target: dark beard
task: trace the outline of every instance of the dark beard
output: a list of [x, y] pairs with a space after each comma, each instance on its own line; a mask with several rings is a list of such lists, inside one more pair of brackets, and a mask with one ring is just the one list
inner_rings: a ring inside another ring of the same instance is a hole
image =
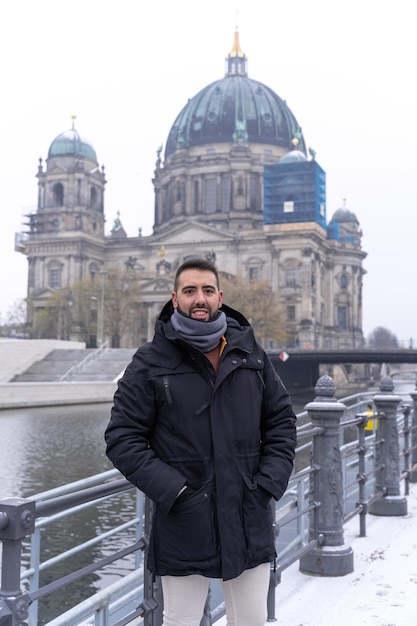
[[[218, 308], [214, 313], [215, 314], [211, 314], [210, 311], [207, 307], [194, 307], [192, 310], [195, 308], [201, 309], [206, 311], [210, 314], [207, 320], [199, 320], [195, 318], [191, 319], [196, 319], [196, 321], [200, 321], [204, 322], [211, 321], [215, 320], [218, 316], [220, 312]], [[192, 317], [191, 314], [186, 313], [185, 311], [181, 309], [179, 305], [177, 307], [177, 311], [182, 315], [188, 318]]]

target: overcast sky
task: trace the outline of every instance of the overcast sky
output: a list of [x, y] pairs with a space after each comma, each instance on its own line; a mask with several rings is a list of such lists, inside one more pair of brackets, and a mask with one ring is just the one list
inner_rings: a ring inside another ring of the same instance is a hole
[[36, 174], [39, 157], [46, 158], [50, 144], [57, 135], [71, 127], [71, 114], [76, 114], [76, 129], [94, 146], [100, 165], [105, 165], [107, 180], [105, 207], [108, 233], [119, 210], [125, 230], [134, 237], [141, 226], [145, 235], [153, 231], [153, 188], [151, 183], [158, 145], [164, 144], [173, 121], [188, 99], [209, 83], [224, 76], [225, 58], [231, 49], [236, 22], [239, 29], [241, 46], [248, 58], [248, 76], [268, 85], [286, 102], [301, 125], [307, 145], [316, 151], [316, 159], [327, 174], [327, 220], [343, 203], [358, 216], [363, 233], [362, 247], [369, 254], [365, 260], [363, 331], [366, 337], [377, 325], [389, 328], [404, 342], [417, 337], [417, 299], [414, 280], [417, 260], [417, 174], [415, 149], [417, 137], [417, 93], [415, 67], [417, 52], [413, 3], [409, 0], [291, 0], [213, 0], [209, 1], [75, 0], [69, 3], [58, 0], [11, 0], [0, 4], [1, 103], [0, 108], [0, 196], [2, 223], [0, 234], [1, 273], [0, 314], [3, 320], [14, 302], [26, 295], [27, 259], [14, 251], [14, 232], [21, 230], [24, 214], [36, 210], [37, 190]]

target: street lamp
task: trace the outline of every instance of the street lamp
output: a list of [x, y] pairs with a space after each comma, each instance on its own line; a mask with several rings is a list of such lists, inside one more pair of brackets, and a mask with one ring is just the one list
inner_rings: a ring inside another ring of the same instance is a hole
[[71, 339], [71, 330], [72, 318], [71, 313], [73, 304], [72, 293], [70, 290], [66, 298], [66, 308], [65, 306], [66, 318], [65, 320], [66, 324], [66, 339], [69, 340]]
[[104, 340], [104, 293], [105, 279], [106, 271], [103, 270], [98, 272], [101, 276], [101, 288], [99, 305], [98, 309], [97, 332], [97, 342], [99, 348], [103, 344]]

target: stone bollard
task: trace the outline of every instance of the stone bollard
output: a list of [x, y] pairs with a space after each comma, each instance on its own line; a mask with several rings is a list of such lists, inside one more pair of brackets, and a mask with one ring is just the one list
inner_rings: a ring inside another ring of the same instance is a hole
[[385, 490], [385, 495], [371, 502], [369, 508], [369, 514], [384, 516], [399, 516], [407, 514], [407, 501], [405, 497], [400, 495], [400, 467], [399, 440], [397, 424], [397, 410], [401, 401], [400, 397], [394, 394], [394, 385], [391, 377], [386, 377], [381, 380], [380, 387], [381, 393], [374, 396], [373, 400], [378, 413], [375, 455], [375, 468], [382, 467], [376, 471], [375, 488], [376, 492]]
[[[417, 465], [417, 382], [416, 384], [416, 390], [410, 394], [413, 401], [413, 409], [411, 426], [411, 457], [410, 462], [411, 466]], [[417, 469], [413, 469], [415, 470], [411, 470], [409, 480], [414, 483], [417, 482]]]
[[[311, 479], [310, 503], [320, 503], [318, 511], [310, 513], [309, 540], [317, 540], [321, 544], [300, 558], [300, 571], [307, 574], [325, 576], [341, 576], [353, 572], [353, 552], [351, 547], [344, 544], [343, 515], [343, 491], [342, 464], [339, 443], [340, 420], [344, 413], [346, 407], [334, 398], [336, 387], [330, 376], [323, 376], [318, 380], [315, 390], [317, 395], [314, 401], [305, 406], [313, 427], [319, 427], [324, 431], [313, 438], [311, 466], [317, 468]], [[318, 521], [314, 516], [318, 514]]]

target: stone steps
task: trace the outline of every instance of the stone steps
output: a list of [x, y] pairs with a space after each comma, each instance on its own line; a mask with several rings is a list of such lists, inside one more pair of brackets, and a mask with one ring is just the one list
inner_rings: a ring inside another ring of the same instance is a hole
[[120, 375], [129, 363], [137, 348], [132, 349], [107, 349], [98, 353], [95, 358], [91, 358], [97, 351], [93, 349], [54, 349], [40, 359], [31, 364], [26, 370], [12, 377], [11, 382], [54, 382], [62, 380], [87, 382], [92, 381], [113, 381]]

